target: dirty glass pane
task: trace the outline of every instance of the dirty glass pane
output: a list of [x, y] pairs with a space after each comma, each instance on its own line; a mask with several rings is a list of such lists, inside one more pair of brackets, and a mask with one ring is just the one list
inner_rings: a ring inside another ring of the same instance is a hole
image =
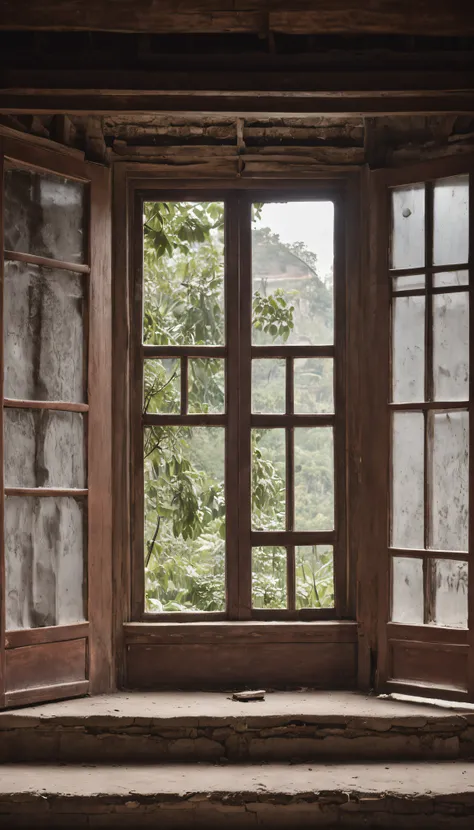
[[433, 624], [449, 627], [462, 628], [467, 628], [468, 620], [468, 566], [467, 562], [440, 559], [433, 562], [434, 573], [434, 609]]
[[143, 342], [149, 344], [164, 345], [223, 344], [225, 335], [224, 302], [224, 204], [220, 202], [145, 202], [144, 207], [144, 255], [143, 288], [144, 299]]
[[320, 545], [312, 545], [310, 546], [298, 546], [295, 550], [296, 580], [296, 610], [307, 608], [334, 608], [334, 575], [333, 552], [332, 546]]
[[334, 464], [333, 431], [332, 427], [321, 427], [319, 428], [295, 428], [294, 435], [295, 526], [295, 530], [300, 531], [316, 530], [321, 531], [331, 531], [334, 527]]
[[462, 411], [433, 413], [431, 423], [432, 438], [431, 461], [431, 488], [432, 508], [430, 512], [431, 520], [431, 548], [442, 550], [468, 551], [468, 512], [469, 424], [468, 412]]
[[422, 559], [403, 557], [394, 557], [392, 561], [392, 611], [391, 618], [393, 622], [409, 624], [423, 624], [424, 620], [423, 599], [423, 563]]
[[145, 359], [144, 364], [144, 411], [154, 414], [159, 413], [179, 413], [181, 400], [180, 381], [180, 359], [164, 358], [162, 359]]
[[392, 314], [392, 385], [394, 402], [411, 402], [424, 400], [425, 352], [425, 298], [421, 296], [408, 296], [393, 299]]
[[285, 489], [285, 429], [252, 429], [252, 526], [254, 530], [285, 530], [285, 506], [286, 502]]
[[260, 547], [252, 549], [252, 608], [283, 609], [287, 607], [287, 592], [286, 549], [282, 547]]
[[452, 400], [465, 400], [469, 398], [469, 300], [468, 293], [455, 293], [438, 294], [433, 296], [433, 352], [434, 394], [435, 400], [447, 401]]
[[435, 288], [448, 287], [452, 287], [468, 285], [469, 279], [468, 271], [464, 270], [465, 271], [457, 271], [441, 272], [433, 274], [433, 285]]
[[393, 412], [392, 455], [392, 537], [391, 543], [393, 547], [418, 548], [424, 547], [424, 520], [423, 516], [424, 496], [424, 421], [423, 414], [419, 412]]
[[469, 254], [469, 175], [462, 175], [437, 181], [434, 186], [434, 201], [433, 256], [434, 265], [451, 265], [468, 262]]
[[286, 361], [282, 359], [253, 359], [252, 364], [252, 412], [257, 413], [284, 414], [286, 408], [285, 391], [286, 369]]
[[333, 359], [299, 358], [294, 360], [294, 410], [295, 414], [328, 413], [334, 413], [334, 398]]
[[395, 293], [403, 291], [420, 290], [425, 290], [425, 274], [416, 274], [414, 275], [400, 276], [392, 278], [392, 284], [393, 292]]
[[4, 390], [5, 396], [19, 399], [80, 402], [84, 401], [84, 277], [67, 271], [37, 267], [26, 263], [6, 262], [4, 281]]
[[291, 344], [309, 345], [332, 344], [334, 335], [333, 293], [334, 203], [326, 201], [297, 201], [253, 205], [252, 240], [253, 319], [252, 342], [257, 345], [287, 342]]
[[225, 534], [224, 453], [225, 429], [213, 427], [160, 427], [145, 427], [144, 444], [145, 541], [145, 608], [146, 612], [222, 611], [225, 607]]
[[5, 222], [4, 233], [5, 249], [36, 255], [73, 263], [83, 263], [85, 259], [84, 220], [85, 187], [82, 183], [48, 173], [39, 173], [26, 168], [14, 168], [5, 170]]
[[425, 184], [416, 184], [409, 186], [393, 189], [391, 193], [392, 197], [392, 226], [391, 269], [399, 269], [419, 267], [425, 265]]
[[6, 626], [8, 630], [72, 624], [84, 620], [86, 586], [85, 559], [86, 533], [83, 504], [70, 497], [44, 497], [16, 496], [5, 498]]
[[207, 413], [217, 414], [225, 412], [225, 381], [224, 360], [216, 358], [207, 359], [193, 358], [188, 361], [188, 382], [189, 386], [188, 413]]
[[6, 487], [31, 487], [84, 488], [86, 484], [84, 449], [84, 429], [83, 414], [70, 412], [4, 408], [4, 471]]

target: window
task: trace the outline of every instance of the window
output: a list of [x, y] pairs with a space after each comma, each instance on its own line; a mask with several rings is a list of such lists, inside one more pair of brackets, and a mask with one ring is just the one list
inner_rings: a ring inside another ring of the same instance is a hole
[[345, 598], [344, 466], [343, 259], [341, 240], [342, 201], [336, 190], [297, 198], [292, 194], [219, 194], [141, 193], [138, 199], [134, 229], [137, 280], [134, 288], [133, 449], [136, 486], [133, 522], [135, 573], [133, 600], [135, 618], [253, 618], [331, 617], [343, 614]]

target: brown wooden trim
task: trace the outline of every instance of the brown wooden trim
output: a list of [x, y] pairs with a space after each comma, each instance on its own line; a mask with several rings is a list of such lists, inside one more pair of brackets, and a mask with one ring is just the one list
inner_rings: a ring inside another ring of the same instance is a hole
[[188, 407], [188, 357], [182, 355], [180, 358], [180, 413], [183, 417], [187, 415]]
[[204, 189], [206, 199], [218, 201], [230, 196], [237, 190], [244, 190], [254, 202], [272, 202], [274, 190], [280, 197], [283, 193], [286, 201], [296, 201], [314, 199], [322, 201], [333, 199], [335, 195], [345, 191], [346, 181], [351, 175], [355, 177], [359, 171], [345, 171], [344, 176], [339, 177], [326, 167], [324, 175], [303, 179], [291, 177], [284, 179], [280, 176], [276, 179], [243, 179], [222, 175], [215, 179], [197, 177], [189, 170], [186, 179], [163, 177], [154, 164], [134, 162], [123, 162], [131, 194], [139, 193], [145, 201], [175, 201], [179, 197], [179, 201], [202, 201]]
[[88, 622], [83, 622], [66, 625], [61, 625], [41, 628], [9, 631], [6, 632], [6, 648], [11, 649], [25, 646], [66, 641], [71, 641], [77, 639], [83, 639], [88, 637], [90, 627]]
[[[389, 276], [394, 278], [398, 277], [423, 275], [427, 272], [432, 274], [443, 273], [450, 273], [460, 271], [465, 271], [469, 270], [469, 263], [465, 263], [449, 265], [434, 265], [432, 262], [432, 256], [427, 262], [426, 260], [425, 266], [400, 269], [389, 269]], [[446, 290], [450, 290], [448, 286]]]
[[393, 693], [419, 697], [425, 697], [431, 699], [441, 699], [454, 701], [469, 702], [469, 697], [467, 691], [453, 687], [436, 685], [427, 685], [422, 683], [406, 682], [398, 680], [388, 680], [385, 685], [387, 693]]
[[430, 644], [441, 643], [449, 645], [460, 645], [464, 646], [468, 645], [468, 629], [462, 629], [446, 628], [441, 626], [409, 625], [390, 622], [387, 626], [387, 636], [390, 641], [410, 641], [420, 643], [426, 643]]
[[84, 696], [89, 693], [89, 680], [67, 683], [51, 686], [41, 686], [23, 690], [7, 692], [5, 696], [5, 706], [12, 707], [43, 703], [52, 701]]
[[9, 135], [4, 136], [3, 143], [6, 166], [28, 167], [40, 172], [47, 172], [85, 183], [89, 180], [81, 157], [59, 151], [43, 144], [41, 140], [37, 141], [35, 137], [18, 132], [14, 138]]
[[212, 644], [222, 643], [251, 642], [277, 643], [282, 642], [326, 642], [330, 643], [345, 642], [357, 643], [357, 626], [356, 622], [342, 620], [305, 622], [256, 621], [236, 622], [226, 621], [213, 623], [207, 622], [175, 622], [148, 623], [146, 622], [130, 623], [123, 625], [126, 644], [138, 643], [151, 644], [207, 643]]
[[[389, 409], [393, 411], [425, 411], [423, 412], [434, 410], [467, 410], [469, 407], [469, 401], [429, 401], [398, 403], [389, 402]], [[400, 296], [397, 294], [393, 296]]]
[[67, 262], [31, 254], [5, 250], [4, 255], [5, 259], [9, 261], [15, 261], [27, 263], [38, 266], [54, 269], [58, 269], [70, 271], [83, 274], [89, 274], [90, 270], [89, 266], [85, 264]]
[[269, 621], [270, 620], [306, 621], [325, 620], [333, 620], [337, 618], [336, 607], [331, 608], [309, 608], [296, 610], [291, 608], [281, 609], [252, 609], [252, 619]]
[[389, 548], [389, 554], [391, 557], [416, 558], [439, 559], [444, 559], [464, 561], [469, 561], [470, 556], [468, 552], [454, 551], [447, 551], [431, 549], [415, 549], [393, 548]]
[[240, 294], [239, 315], [240, 319], [239, 380], [240, 401], [239, 408], [239, 484], [238, 500], [239, 504], [239, 608], [238, 613], [241, 620], [250, 619], [252, 612], [252, 563], [251, 536], [252, 518], [251, 514], [252, 494], [251, 478], [252, 474], [251, 430], [252, 366], [251, 362], [252, 348], [252, 248], [251, 225], [251, 199], [241, 199], [239, 203], [240, 224], [239, 229], [239, 262]]
[[260, 346], [252, 345], [251, 350], [251, 354], [252, 358], [290, 358], [307, 357], [334, 358], [336, 353], [335, 346], [325, 345], [318, 346], [308, 345], [309, 346], [279, 344], [269, 345]]
[[[469, 285], [459, 285], [455, 286], [431, 287], [431, 295], [435, 295], [457, 293], [467, 293], [469, 289]], [[416, 296], [425, 296], [425, 289], [414, 289], [410, 290], [393, 290], [393, 296], [397, 298], [399, 297]]]
[[316, 414], [283, 414], [279, 415], [265, 414], [251, 414], [251, 426], [255, 428], [273, 428], [284, 427], [288, 429], [295, 427], [330, 427], [334, 426], [336, 419], [336, 415]]
[[261, 546], [283, 546], [292, 545], [299, 546], [325, 544], [334, 546], [336, 537], [335, 532], [315, 531], [252, 531], [250, 535], [251, 543], [252, 547]]
[[186, 356], [190, 358], [195, 357], [206, 357], [213, 358], [220, 357], [225, 358], [227, 354], [227, 346], [191, 345], [187, 346], [163, 345], [158, 346], [145, 344], [142, 346], [143, 352], [143, 358], [179, 357]]
[[6, 496], [23, 496], [46, 497], [59, 497], [63, 496], [67, 497], [82, 498], [88, 495], [88, 489], [60, 488], [54, 488], [40, 487], [36, 488], [16, 487], [7, 487], [4, 491]]
[[[474, 465], [473, 461], [474, 451], [474, 319], [474, 158], [471, 158], [469, 166], [469, 253], [470, 261], [468, 273], [469, 277], [469, 397], [470, 404], [469, 411], [469, 508], [468, 545], [471, 555], [474, 548]], [[470, 700], [474, 702], [474, 567], [469, 563], [468, 568], [468, 625], [469, 631], [468, 640], [469, 644], [468, 667], [468, 691]]]
[[190, 611], [188, 612], [160, 612], [162, 613], [143, 612], [140, 617], [134, 622], [141, 622], [149, 624], [157, 624], [177, 622], [189, 623], [216, 622], [221, 622], [227, 619], [227, 612], [212, 612]]
[[39, 147], [44, 147], [45, 149], [52, 150], [56, 153], [60, 153], [75, 158], [80, 161], [84, 161], [84, 152], [75, 148], [64, 145], [50, 139], [28, 133], [22, 133], [15, 129], [0, 124], [0, 137], [4, 137], [16, 140]]
[[[289, 545], [286, 549], [286, 567], [287, 589], [287, 608], [290, 613], [296, 613], [296, 574], [295, 551], [295, 545]], [[258, 609], [254, 609], [255, 612]]]
[[87, 413], [89, 410], [89, 405], [84, 403], [72, 403], [61, 401], [48, 401], [26, 400], [22, 400], [10, 398], [4, 398], [3, 402], [5, 407], [10, 408], [40, 409], [66, 411], [82, 413]]
[[[5, 681], [6, 671], [5, 648], [6, 626], [6, 573], [4, 531], [4, 505], [5, 501], [4, 486], [4, 410], [2, 405], [0, 409], [0, 546], [0, 709], [5, 706]], [[0, 378], [4, 379], [4, 257], [0, 255]], [[4, 230], [4, 174], [3, 139], [0, 133], [0, 244], [3, 250]], [[2, 399], [3, 397], [3, 380], [2, 382]]]
[[224, 414], [211, 414], [207, 413], [195, 414], [159, 414], [143, 413], [141, 420], [144, 427], [156, 425], [165, 426], [225, 426], [227, 422], [227, 416]]

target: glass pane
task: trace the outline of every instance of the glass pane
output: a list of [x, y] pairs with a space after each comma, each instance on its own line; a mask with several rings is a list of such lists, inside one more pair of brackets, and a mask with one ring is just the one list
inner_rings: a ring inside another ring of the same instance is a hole
[[209, 359], [193, 358], [188, 361], [188, 374], [189, 392], [188, 409], [189, 413], [223, 413], [225, 409], [225, 374], [224, 370], [225, 360], [214, 358]]
[[285, 393], [286, 361], [282, 359], [257, 359], [252, 361], [252, 412], [257, 413], [284, 414], [286, 409]]
[[85, 488], [84, 430], [83, 416], [79, 413], [56, 411], [17, 409], [4, 408], [4, 471], [6, 487], [30, 487]]
[[41, 173], [26, 169], [13, 168], [5, 170], [5, 218], [4, 237], [6, 249], [56, 259], [66, 262], [81, 263], [85, 262], [84, 221], [84, 184], [49, 173]]
[[5, 323], [4, 346], [4, 388], [5, 396], [19, 399], [80, 402], [84, 401], [84, 278], [80, 275], [61, 270], [42, 268], [24, 263], [6, 262], [4, 280], [4, 317]]
[[392, 547], [424, 548], [424, 421], [423, 414], [418, 412], [395, 412], [393, 416], [392, 463]]
[[452, 560], [435, 560], [433, 564], [434, 574], [434, 607], [433, 624], [449, 627], [462, 628], [467, 628], [468, 618], [468, 563]]
[[469, 254], [469, 221], [468, 217], [469, 207], [469, 175], [463, 175], [439, 180], [435, 183], [434, 192], [433, 265], [444, 265], [468, 262]]
[[455, 271], [435, 273], [433, 276], [433, 285], [435, 288], [442, 287], [451, 287], [468, 285], [469, 279], [468, 270], [462, 271]]
[[392, 323], [392, 378], [393, 398], [394, 402], [411, 402], [424, 400], [425, 355], [425, 298], [421, 296], [397, 297], [393, 302]]
[[252, 526], [254, 530], [285, 530], [285, 506], [286, 502], [285, 487], [285, 429], [252, 429]]
[[294, 360], [294, 410], [296, 414], [315, 413], [334, 413], [333, 388], [334, 384], [333, 375], [333, 359], [304, 358]]
[[219, 611], [225, 610], [225, 542], [224, 451], [225, 429], [212, 427], [154, 427], [145, 428], [144, 458], [145, 526], [145, 608], [146, 612]]
[[309, 202], [267, 203], [253, 206], [252, 239], [253, 317], [252, 341], [256, 344], [288, 343], [309, 345], [332, 344], [334, 334], [333, 311], [333, 262], [334, 206], [332, 202], [315, 201]]
[[8, 630], [70, 624], [84, 620], [85, 597], [86, 587], [84, 562], [85, 558], [86, 535], [83, 504], [70, 497], [44, 497], [16, 496], [5, 498], [6, 616], [6, 626]]
[[435, 400], [441, 401], [458, 400], [467, 400], [469, 396], [469, 302], [468, 292], [463, 293], [438, 294], [433, 296], [433, 350], [434, 394]]
[[295, 497], [295, 530], [302, 531], [316, 530], [329, 531], [334, 528], [334, 465], [333, 432], [331, 427], [319, 428], [295, 428], [294, 433], [294, 450], [295, 454], [294, 465]]
[[434, 549], [468, 551], [468, 478], [469, 456], [469, 421], [468, 412], [462, 411], [433, 413], [432, 422], [431, 496], [431, 545]]
[[313, 608], [334, 608], [334, 581], [333, 550], [332, 546], [318, 545], [298, 546], [295, 551], [296, 577], [296, 609]]
[[282, 609], [287, 608], [286, 549], [281, 547], [260, 547], [252, 549], [252, 608]]
[[180, 359], [165, 358], [163, 359], [148, 359], [144, 361], [144, 410], [149, 413], [179, 413], [181, 401], [180, 380]]
[[419, 267], [425, 265], [425, 184], [416, 184], [399, 188], [392, 190], [392, 234], [391, 257], [391, 268], [399, 269]]
[[402, 557], [394, 557], [392, 561], [392, 611], [391, 618], [393, 622], [409, 624], [423, 624], [424, 620], [423, 595], [423, 563], [421, 559]]
[[144, 318], [143, 339], [145, 343], [159, 345], [223, 344], [225, 327], [224, 314], [224, 204], [220, 202], [146, 202], [144, 206]]
[[395, 277], [392, 278], [392, 288], [394, 293], [411, 290], [425, 290], [425, 274], [414, 274], [416, 275], [411, 275]]

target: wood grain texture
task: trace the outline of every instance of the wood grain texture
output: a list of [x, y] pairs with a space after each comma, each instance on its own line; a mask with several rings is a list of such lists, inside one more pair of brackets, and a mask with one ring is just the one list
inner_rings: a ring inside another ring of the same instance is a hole
[[87, 695], [89, 688], [89, 680], [81, 680], [83, 681], [67, 682], [52, 686], [39, 686], [30, 688], [23, 690], [11, 691], [6, 694], [5, 704], [8, 708], [41, 703]]
[[87, 638], [89, 634], [89, 622], [75, 624], [51, 626], [40, 628], [10, 631], [6, 633], [6, 648], [17, 648], [30, 645], [35, 645], [45, 643], [52, 643]]
[[357, 623], [348, 621], [314, 622], [310, 623], [294, 622], [235, 622], [231, 621], [216, 623], [183, 623], [174, 621], [163, 623], [159, 626], [147, 623], [129, 623], [124, 626], [124, 634], [127, 644], [139, 643], [160, 645], [177, 644], [243, 644], [250, 642], [261, 644], [276, 643], [357, 643]]
[[467, 646], [460, 645], [419, 642], [414, 641], [410, 642], [392, 640], [389, 644], [390, 666], [390, 679], [415, 682], [432, 686], [451, 687], [467, 690], [468, 674], [467, 670], [468, 650]]
[[74, 641], [49, 643], [28, 646], [6, 650], [6, 692], [25, 690], [38, 686], [40, 678], [42, 686], [53, 686], [65, 683], [83, 681], [87, 679], [87, 661], [86, 639], [79, 639]]
[[263, 34], [270, 31], [310, 34], [333, 33], [377, 33], [443, 35], [469, 34], [474, 32], [474, 17], [471, 8], [461, 0], [420, 0], [415, 5], [407, 0], [394, 3], [389, 0], [322, 0], [317, 6], [310, 0], [299, 0], [291, 5], [285, 0], [237, 0], [236, 4], [228, 0], [155, 0], [151, 3], [146, 0], [117, 4], [110, 0], [97, 3], [92, 0], [50, 0], [39, 5], [35, 0], [26, 0], [20, 5], [11, 0], [3, 0], [0, 28], [5, 29], [89, 30], [133, 32], [255, 32]]

